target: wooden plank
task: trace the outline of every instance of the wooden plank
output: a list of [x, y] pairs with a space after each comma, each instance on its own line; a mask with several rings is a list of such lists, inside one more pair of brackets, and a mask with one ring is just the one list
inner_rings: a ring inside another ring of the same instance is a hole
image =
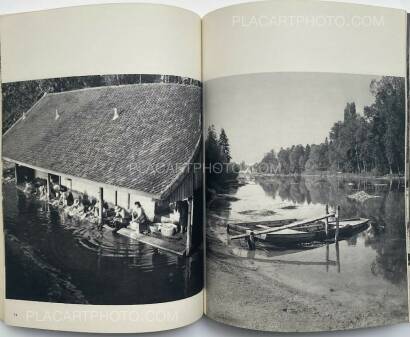
[[142, 236], [137, 239], [137, 240], [141, 242], [162, 250], [176, 254], [181, 256], [185, 255], [186, 249], [185, 245], [183, 243], [173, 242], [162, 240], [161, 239], [150, 236]]
[[183, 240], [174, 241], [170, 241], [163, 239], [138, 233], [137, 231], [127, 228], [121, 228], [117, 233], [121, 235], [126, 236], [130, 238], [159, 249], [168, 252], [181, 256], [185, 255], [186, 248]]
[[251, 222], [245, 222], [231, 223], [228, 225], [234, 225], [244, 227], [254, 226], [261, 225], [265, 226], [274, 227], [282, 226], [284, 224], [282, 223], [294, 222], [298, 220], [294, 218], [290, 219], [274, 220], [267, 220]]
[[193, 202], [192, 198], [189, 198], [188, 201], [188, 222], [186, 238], [186, 254], [189, 255], [191, 251], [192, 245], [192, 235], [193, 215]]
[[286, 224], [292, 223], [297, 221], [297, 219], [287, 219], [283, 220], [275, 220], [271, 221], [267, 220], [255, 222], [251, 222], [235, 223], [227, 224], [227, 228], [231, 229], [235, 231], [244, 232], [247, 230], [251, 230], [253, 226], [254, 227], [261, 227], [268, 229], [268, 228], [284, 226]]
[[104, 202], [103, 191], [103, 187], [99, 187], [99, 211], [98, 209], [99, 215], [99, 223], [102, 223], [103, 221], [103, 208]]
[[[253, 233], [255, 236], [259, 235], [272, 233], [280, 231], [284, 229], [292, 228], [307, 224], [313, 222], [325, 219], [334, 216], [334, 213], [330, 213], [323, 216], [317, 218], [313, 218], [305, 220], [294, 222], [290, 224], [279, 227], [267, 229], [259, 231], [254, 231]], [[232, 240], [244, 238], [249, 236], [249, 234], [241, 234], [229, 238]]]

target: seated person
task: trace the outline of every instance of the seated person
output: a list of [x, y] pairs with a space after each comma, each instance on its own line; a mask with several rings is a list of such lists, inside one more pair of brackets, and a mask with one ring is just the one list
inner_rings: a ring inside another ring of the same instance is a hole
[[60, 199], [61, 195], [61, 193], [59, 189], [58, 190], [54, 190], [53, 188], [54, 196], [57, 200]]
[[118, 206], [115, 206], [115, 210], [114, 208], [115, 214], [112, 221], [112, 222], [117, 231], [123, 227], [123, 220], [125, 219], [126, 215], [125, 210], [122, 208]]
[[91, 206], [91, 202], [87, 194], [83, 194], [81, 198], [81, 202], [84, 207], [85, 211], [88, 211], [90, 206]]
[[24, 193], [32, 193], [34, 190], [34, 185], [32, 183], [28, 182], [25, 183]]
[[71, 191], [68, 191], [67, 200], [67, 204], [68, 206], [72, 206], [74, 202], [74, 197]]
[[71, 215], [78, 215], [83, 214], [84, 210], [84, 207], [80, 201], [80, 199], [76, 198], [73, 203], [73, 205], [68, 207], [70, 216]]
[[51, 186], [52, 186], [52, 190], [56, 196], [57, 197], [61, 196], [60, 195], [61, 190], [60, 185], [52, 182], [50, 182]]
[[100, 213], [101, 205], [100, 206], [100, 202], [98, 199], [94, 205], [93, 209], [94, 215], [95, 217], [99, 217]]
[[43, 200], [47, 199], [47, 191], [46, 186], [42, 185], [41, 186], [40, 185], [38, 190], [39, 197], [42, 201]]
[[66, 192], [62, 192], [59, 198], [59, 205], [62, 205], [63, 207], [67, 206], [67, 196]]
[[84, 219], [89, 216], [94, 215], [96, 211], [95, 210], [96, 200], [91, 201], [87, 198], [82, 199], [82, 203], [84, 207], [84, 211], [82, 215], [81, 214], [81, 219]]

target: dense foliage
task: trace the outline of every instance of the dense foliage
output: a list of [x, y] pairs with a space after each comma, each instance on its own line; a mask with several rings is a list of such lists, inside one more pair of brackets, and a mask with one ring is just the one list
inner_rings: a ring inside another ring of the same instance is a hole
[[219, 137], [213, 125], [208, 128], [208, 133], [205, 144], [205, 169], [208, 188], [212, 188], [218, 190], [225, 187], [226, 184], [235, 182], [239, 171], [239, 166], [235, 163], [231, 162], [230, 144], [226, 133], [224, 129], [221, 129]]
[[287, 148], [283, 148], [277, 153], [273, 150], [265, 154], [262, 160], [254, 166], [257, 171], [265, 173], [290, 174], [299, 174], [303, 172], [329, 171], [355, 173], [388, 174], [403, 174], [405, 161], [405, 86], [403, 78], [393, 77], [384, 77], [377, 81], [371, 81], [370, 90], [374, 98], [374, 103], [370, 106], [365, 106], [363, 116], [358, 113], [354, 102], [347, 103], [344, 112], [344, 119], [335, 123], [322, 144], [295, 145]]

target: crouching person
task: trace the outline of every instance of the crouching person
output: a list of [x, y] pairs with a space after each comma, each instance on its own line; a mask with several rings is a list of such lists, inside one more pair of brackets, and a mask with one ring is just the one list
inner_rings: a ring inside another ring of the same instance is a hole
[[148, 233], [149, 229], [149, 221], [147, 216], [139, 201], [138, 201], [134, 203], [135, 207], [133, 211], [132, 212], [132, 222], [136, 224], [137, 224], [139, 233]]
[[124, 220], [126, 216], [125, 210], [122, 208], [118, 206], [115, 206], [115, 214], [113, 218], [112, 223], [115, 229], [115, 233], [116, 232], [122, 228], [123, 228], [124, 224]]

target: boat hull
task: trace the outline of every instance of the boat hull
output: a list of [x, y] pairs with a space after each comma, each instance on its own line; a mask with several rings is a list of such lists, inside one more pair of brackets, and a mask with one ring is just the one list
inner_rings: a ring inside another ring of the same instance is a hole
[[277, 234], [275, 233], [271, 234], [267, 234], [259, 238], [257, 236], [255, 240], [260, 241], [271, 243], [277, 245], [285, 245], [296, 244], [306, 242], [311, 242], [315, 241], [316, 237], [316, 233], [303, 232], [299, 232], [301, 233]]
[[[323, 224], [316, 224], [295, 229], [287, 229], [267, 234], [255, 235], [255, 241], [272, 244], [278, 246], [294, 246], [308, 244], [316, 242], [327, 242], [335, 240], [336, 230], [336, 223], [330, 221], [328, 228], [328, 233], [327, 236]], [[339, 221], [339, 239], [345, 239], [368, 228], [369, 224], [369, 219], [357, 218], [359, 219], [343, 220]], [[239, 233], [250, 233], [261, 227], [275, 227], [292, 222], [295, 219], [290, 219], [288, 220], [282, 220], [281, 222], [277, 222], [271, 226], [267, 223], [260, 225], [257, 223], [251, 223], [246, 227], [242, 224], [230, 225], [230, 230]]]

